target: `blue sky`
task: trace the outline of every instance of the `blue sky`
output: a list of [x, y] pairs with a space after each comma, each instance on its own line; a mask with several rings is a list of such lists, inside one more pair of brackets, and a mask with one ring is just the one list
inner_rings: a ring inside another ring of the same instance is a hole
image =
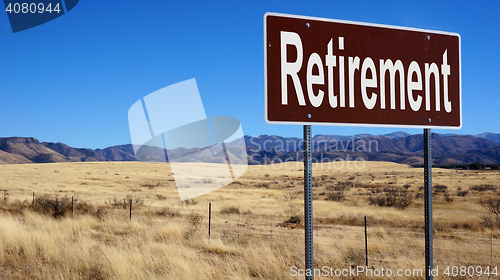
[[[302, 126], [265, 124], [264, 118], [263, 17], [266, 12], [273, 12], [438, 30], [460, 33], [462, 40], [462, 84], [463, 126], [461, 130], [432, 130], [441, 133], [477, 134], [483, 132], [500, 132], [500, 90], [498, 84], [500, 77], [500, 47], [500, 1], [239, 1], [81, 1], [74, 9], [65, 15], [45, 24], [15, 34], [11, 32], [6, 12], [0, 10], [0, 92], [1, 96], [0, 123], [0, 137], [18, 136], [35, 137], [41, 141], [60, 142], [76, 147], [99, 148], [131, 142], [127, 114], [131, 105], [144, 96], [166, 86], [195, 77], [208, 116], [224, 115], [236, 117], [241, 121], [244, 133], [249, 135], [272, 134], [302, 137]], [[313, 126], [313, 134], [333, 134], [348, 135], [360, 133], [384, 134], [400, 130], [413, 134], [422, 133], [421, 129], [330, 127]]]

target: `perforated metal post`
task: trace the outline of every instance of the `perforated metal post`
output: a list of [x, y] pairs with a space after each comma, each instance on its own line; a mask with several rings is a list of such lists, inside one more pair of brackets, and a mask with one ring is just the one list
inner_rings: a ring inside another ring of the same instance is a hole
[[424, 192], [425, 202], [424, 200], [425, 208], [425, 256], [426, 276], [426, 280], [432, 280], [433, 276], [429, 273], [433, 270], [433, 230], [432, 207], [432, 166], [431, 143], [431, 129], [426, 128], [424, 131]]
[[305, 234], [305, 266], [306, 272], [309, 271], [306, 275], [305, 280], [314, 280], [313, 252], [313, 212], [312, 185], [312, 169], [311, 126], [309, 125], [304, 125], [304, 212]]

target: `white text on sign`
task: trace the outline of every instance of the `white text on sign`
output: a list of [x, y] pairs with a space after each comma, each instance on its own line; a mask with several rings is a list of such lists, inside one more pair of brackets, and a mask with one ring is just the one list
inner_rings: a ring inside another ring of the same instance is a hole
[[[434, 79], [435, 111], [441, 111], [441, 102], [447, 114], [452, 111], [452, 104], [449, 99], [448, 86], [448, 76], [452, 73], [448, 61], [447, 48], [442, 55], [442, 62], [427, 62], [423, 64], [424, 80], [422, 80], [422, 66], [417, 62], [412, 60], [407, 69], [407, 73], [405, 77], [405, 67], [401, 60], [380, 59], [378, 70], [374, 61], [371, 57], [347, 57], [347, 67], [345, 57], [341, 54], [348, 42], [344, 42], [344, 37], [337, 37], [338, 55], [334, 53], [334, 39], [332, 38], [326, 46], [327, 50], [324, 60], [325, 64], [318, 53], [312, 53], [307, 60], [306, 71], [306, 87], [308, 100], [312, 106], [317, 107], [321, 106], [325, 99], [325, 92], [321, 90], [313, 92], [313, 85], [325, 85], [324, 65], [326, 65], [327, 79], [327, 97], [330, 108], [346, 107], [346, 71], [347, 69], [348, 95], [349, 108], [355, 108], [354, 91], [355, 80], [360, 81], [362, 102], [366, 109], [372, 110], [379, 103], [380, 109], [386, 109], [386, 91], [385, 84], [386, 74], [388, 74], [390, 83], [389, 92], [390, 109], [396, 110], [396, 72], [398, 72], [399, 79], [399, 110], [406, 110], [406, 99], [412, 111], [424, 110], [422, 105], [425, 100], [425, 111], [431, 111], [431, 75]], [[306, 102], [302, 88], [302, 84], [298, 74], [304, 65], [302, 42], [299, 34], [293, 32], [281, 31], [280, 36], [281, 64], [281, 105], [288, 105], [288, 76], [291, 77], [299, 105], [306, 106]], [[288, 45], [295, 46], [297, 53], [296, 61], [287, 62], [287, 49]], [[338, 67], [338, 73], [339, 93], [334, 92], [334, 67]], [[372, 88], [379, 88], [379, 95], [369, 90]], [[313, 74], [313, 67], [318, 68], [318, 74]], [[442, 99], [440, 89], [441, 81], [443, 86]], [[425, 85], [425, 91], [421, 92]]]

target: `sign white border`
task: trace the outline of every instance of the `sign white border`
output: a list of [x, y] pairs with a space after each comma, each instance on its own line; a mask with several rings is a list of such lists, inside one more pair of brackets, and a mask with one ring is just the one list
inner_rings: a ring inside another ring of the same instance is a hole
[[[265, 87], [264, 95], [264, 111], [266, 123], [271, 124], [294, 125], [309, 125], [332, 126], [342, 126], [365, 127], [385, 127], [408, 128], [424, 128], [447, 129], [461, 129], [463, 123], [462, 120], [462, 84], [461, 49], [461, 37], [459, 33], [432, 30], [388, 25], [358, 22], [352, 21], [323, 18], [277, 13], [270, 12], [265, 13], [263, 20], [264, 22], [264, 89]], [[314, 122], [298, 122], [272, 121], [268, 120], [268, 116], [267, 95], [268, 91], [267, 84], [267, 27], [266, 22], [267, 16], [276, 16], [289, 18], [304, 19], [329, 22], [375, 27], [400, 30], [424, 32], [434, 34], [442, 34], [446, 35], [457, 36], [459, 40], [459, 90], [460, 122], [460, 126], [444, 126], [422, 125], [408, 125], [386, 124], [375, 124], [353, 123], [336, 123]]]

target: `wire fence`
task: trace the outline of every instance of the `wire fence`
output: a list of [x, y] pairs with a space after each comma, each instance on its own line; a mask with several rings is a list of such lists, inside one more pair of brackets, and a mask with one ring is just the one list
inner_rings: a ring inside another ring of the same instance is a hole
[[[275, 248], [277, 244], [302, 247], [297, 253], [297, 257], [304, 258], [303, 246], [304, 242], [304, 227], [299, 223], [286, 222], [291, 215], [261, 213], [257, 210], [249, 212], [242, 212], [238, 210], [230, 211], [219, 207], [213, 203], [205, 205], [196, 205], [196, 209], [190, 205], [169, 208], [169, 214], [163, 215], [162, 207], [150, 207], [146, 205], [140, 205], [124, 200], [124, 204], [119, 207], [108, 207], [109, 214], [129, 219], [144, 217], [140, 215], [158, 216], [166, 216], [165, 222], [174, 221], [188, 227], [194, 224], [188, 217], [196, 215], [200, 218], [196, 225], [202, 232], [206, 230], [206, 239], [218, 239], [240, 243], [249, 243], [254, 242], [267, 243], [271, 248]], [[376, 224], [371, 224], [369, 218], [367, 227], [358, 222], [352, 222], [336, 223], [334, 219], [328, 223], [321, 222], [323, 217], [315, 217], [314, 222], [314, 252], [315, 258], [326, 256], [333, 252], [342, 252], [349, 255], [350, 261], [365, 265], [366, 260], [369, 266], [384, 263], [389, 260], [408, 255], [410, 251], [417, 254], [413, 257], [424, 263], [425, 242], [423, 228], [417, 228], [400, 226], [394, 228]], [[500, 237], [492, 233], [488, 234], [483, 231], [467, 231], [450, 229], [445, 232], [435, 232], [433, 245], [435, 265], [496, 266], [500, 266]], [[4, 200], [18, 199], [28, 204], [35, 202], [31, 200], [48, 193], [2, 190]]]

